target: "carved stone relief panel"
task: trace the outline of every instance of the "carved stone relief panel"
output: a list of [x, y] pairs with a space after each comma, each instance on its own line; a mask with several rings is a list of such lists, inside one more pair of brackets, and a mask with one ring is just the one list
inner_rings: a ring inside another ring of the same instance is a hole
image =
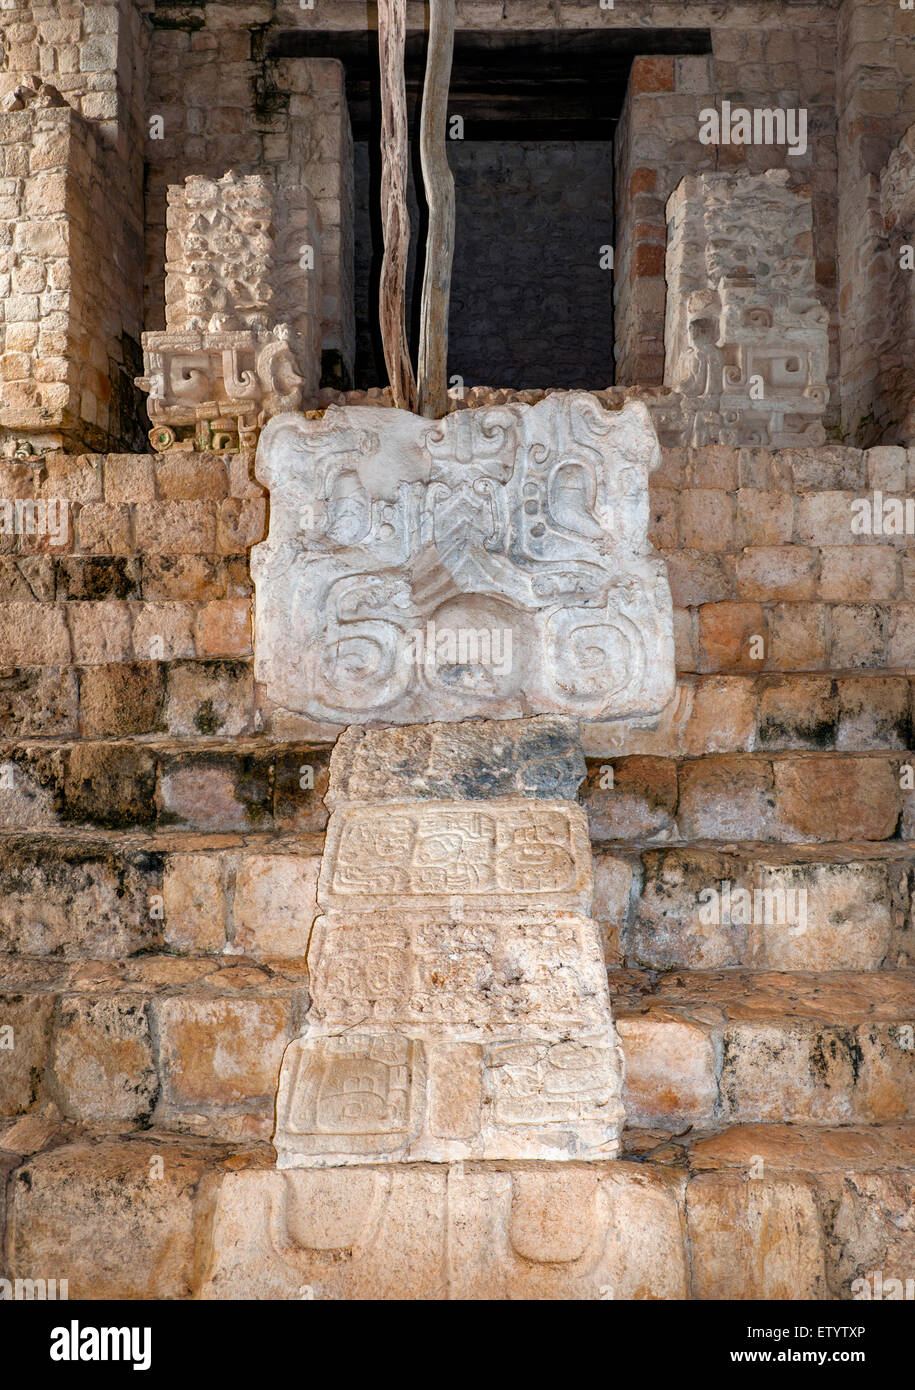
[[355, 1025], [370, 1020], [387, 1019], [412, 1024], [433, 1022], [483, 1027], [533, 1023], [539, 1026], [593, 1028], [606, 1021], [606, 1007], [603, 997], [605, 966], [591, 920], [572, 912], [509, 915], [490, 911], [461, 916], [456, 904], [450, 912], [386, 915], [380, 922], [376, 914], [339, 915], [319, 917], [312, 932], [308, 955], [313, 1008], [318, 1015]]
[[824, 444], [823, 414], [827, 403], [828, 313], [816, 294], [810, 191], [790, 187], [788, 170], [771, 170], [761, 174], [715, 173], [685, 177], [668, 201], [667, 297], [665, 335], [665, 384], [683, 395], [679, 408], [688, 444], [758, 445], [771, 448]]
[[256, 588], [255, 661], [270, 705], [333, 726], [368, 720], [389, 723], [562, 712], [592, 719], [656, 713], [672, 698], [674, 687], [672, 608], [665, 568], [647, 542], [649, 472], [660, 463], [659, 445], [646, 407], [637, 401], [611, 412], [586, 393], [554, 393], [535, 403], [456, 411], [436, 423], [401, 411], [360, 407], [330, 408], [320, 422], [288, 414], [272, 420], [258, 444], [257, 477], [271, 489], [270, 537], [251, 553]]
[[[274, 1141], [280, 1168], [470, 1159], [607, 1159], [617, 1155], [622, 1121], [620, 1048], [613, 1023], [600, 930], [591, 918], [592, 860], [586, 813], [575, 801], [542, 796], [544, 785], [576, 789], [584, 767], [575, 721], [556, 715], [529, 720], [346, 731], [332, 754], [327, 804], [331, 809], [317, 889], [318, 917], [311, 928], [307, 956], [311, 1001], [307, 1030], [287, 1046], [281, 1070]], [[468, 799], [430, 797], [449, 766], [463, 766], [468, 785], [486, 791], [499, 760], [533, 795]], [[386, 763], [389, 784], [381, 789], [377, 775]]]
[[307, 950], [312, 1003], [307, 1031], [288, 1046], [281, 1070], [274, 1141], [280, 1167], [333, 1166], [363, 1162], [450, 1161], [466, 1158], [608, 1159], [616, 1154], [622, 1120], [620, 1051], [613, 1023], [598, 927], [587, 914], [591, 898], [591, 859], [585, 812], [572, 802], [529, 800], [339, 804], [331, 816], [317, 894], [324, 914], [315, 921]]
[[306, 188], [277, 188], [268, 176], [228, 174], [218, 181], [195, 175], [168, 190], [165, 331], [143, 334], [144, 373], [136, 384], [149, 393], [150, 440], [159, 452], [170, 448], [224, 449], [255, 446], [259, 430], [270, 416], [301, 407], [316, 396], [320, 375], [322, 313], [318, 218], [314, 202]]
[[275, 1140], [279, 1167], [340, 1166], [363, 1162], [450, 1161], [473, 1158], [608, 1159], [618, 1153], [621, 1121], [618, 1048], [611, 1028], [591, 1034], [540, 1033], [508, 1027], [489, 1034], [453, 1027], [446, 1030], [402, 1024], [397, 1031], [340, 1031], [337, 1023], [330, 1034], [315, 1026], [288, 1046], [281, 1074]]
[[346, 808], [336, 811], [329, 823], [317, 897], [321, 906], [346, 910], [450, 906], [458, 896], [466, 903], [493, 908], [534, 910], [553, 905], [568, 909], [591, 901], [591, 853], [585, 812], [575, 804], [537, 801], [517, 804], [462, 802], [456, 801]]

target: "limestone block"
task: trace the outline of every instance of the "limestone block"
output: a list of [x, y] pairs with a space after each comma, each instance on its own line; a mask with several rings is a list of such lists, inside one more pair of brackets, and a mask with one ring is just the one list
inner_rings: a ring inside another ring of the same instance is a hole
[[488, 721], [481, 720], [379, 729], [353, 725], [342, 731], [332, 751], [330, 784], [325, 801], [329, 808], [346, 801], [383, 802], [448, 798], [455, 795], [480, 800], [517, 796], [574, 799], [586, 772], [577, 722], [564, 716], [545, 715], [523, 720]]
[[223, 950], [226, 942], [226, 900], [225, 883], [227, 854], [211, 853], [174, 854], [169, 857], [162, 879], [162, 889], [165, 918], [165, 940], [172, 949], [202, 952]]
[[133, 1120], [150, 1114], [158, 1088], [155, 1060], [149, 1028], [149, 1002], [140, 995], [70, 997], [59, 1002], [53, 1061], [57, 1093], [62, 1112], [69, 1117], [91, 1121]]
[[319, 859], [289, 855], [248, 855], [241, 860], [237, 869], [233, 909], [235, 931], [234, 944], [249, 953], [283, 956], [300, 956], [304, 954], [315, 910], [314, 901]]
[[29, 1159], [11, 1178], [9, 1201], [9, 1268], [11, 1277], [48, 1277], [50, 1271], [68, 1280], [70, 1299], [101, 1299], [188, 1298], [194, 1263], [194, 1197], [206, 1167], [206, 1156], [194, 1149], [139, 1141], [107, 1141], [63, 1146]]
[[369, 1167], [333, 1172], [237, 1172], [221, 1180], [213, 1219], [210, 1261], [200, 1295], [204, 1299], [517, 1299], [599, 1300], [685, 1298], [688, 1287], [680, 1179], [631, 1164], [567, 1165], [534, 1171], [454, 1165], [435, 1169]]
[[158, 868], [154, 857], [141, 854], [121, 858], [99, 845], [87, 845], [85, 841], [57, 843], [44, 841], [37, 847], [34, 842], [6, 843], [0, 868], [0, 951], [30, 955], [87, 956], [95, 959], [125, 956], [156, 946], [159, 925], [149, 914], [148, 895], [159, 888]]
[[505, 910], [588, 910], [592, 885], [591, 853], [585, 811], [571, 802], [440, 802], [343, 807], [330, 818], [318, 889], [318, 903], [325, 908], [352, 911], [448, 908], [459, 898], [466, 908], [481, 907]]
[[283, 1046], [292, 1029], [289, 1002], [282, 998], [210, 998], [170, 997], [156, 1002], [156, 1016], [163, 1081], [160, 1109], [169, 1116], [247, 1104], [252, 1111], [273, 1094]]
[[616, 1155], [622, 1115], [618, 1084], [619, 1061], [612, 1031], [590, 1034], [577, 1031], [573, 1040], [557, 1028], [550, 1034], [507, 1026], [485, 1038], [484, 1030], [453, 1029], [446, 1035], [403, 1025], [395, 1032], [364, 1028], [340, 1036], [337, 1023], [329, 1034], [314, 1026], [287, 1049], [281, 1075], [275, 1144], [279, 1168], [340, 1166], [372, 1162], [423, 1161], [443, 1162], [467, 1158], [607, 1159]]
[[452, 913], [387, 916], [381, 921], [369, 914], [337, 914], [317, 919], [308, 955], [313, 1005], [320, 1015], [350, 1024], [394, 1018], [407, 1024], [450, 1023], [476, 1028], [521, 1026], [600, 1027], [606, 1015], [602, 999], [604, 969], [591, 920], [574, 913], [474, 913], [471, 920]]
[[692, 1296], [701, 1299], [819, 1299], [825, 1297], [825, 1270], [823, 1238], [812, 1186], [804, 1181], [785, 1178], [747, 1179], [740, 1173], [703, 1173], [692, 1179], [687, 1189], [688, 1222], [693, 1271]]
[[668, 1019], [619, 1017], [618, 1024], [626, 1061], [625, 1109], [629, 1125], [655, 1124], [681, 1129], [690, 1124], [702, 1124], [714, 1110], [718, 1093], [715, 1050], [707, 1030], [674, 1017]]
[[[645, 884], [633, 921], [622, 934], [628, 958], [658, 970], [684, 965], [693, 970], [724, 968], [745, 963], [764, 968], [823, 970], [834, 969], [877, 970], [886, 956], [892, 942], [894, 909], [890, 870], [886, 863], [856, 860], [854, 864], [808, 863], [767, 864], [755, 855], [748, 861], [690, 848], [648, 853], [644, 856]], [[729, 894], [727, 910], [710, 913], [707, 904], [725, 891]]]
[[320, 422], [289, 414], [274, 419], [260, 439], [256, 475], [271, 491], [269, 538], [251, 552], [256, 589], [255, 672], [274, 708], [301, 714], [331, 727], [367, 720], [392, 724], [556, 712], [594, 719], [658, 713], [674, 694], [672, 607], [666, 573], [648, 544], [648, 475], [661, 459], [647, 407], [637, 401], [610, 412], [585, 393], [554, 393], [535, 403], [456, 411], [437, 422], [379, 407], [330, 407]]
[[3, 1046], [0, 1056], [0, 1114], [17, 1116], [36, 1106], [42, 1095], [44, 1075], [49, 1053], [49, 1034], [54, 1000], [49, 996], [38, 996], [4, 992], [0, 997], [0, 1036]]
[[911, 1287], [915, 1256], [915, 1187], [910, 1172], [870, 1173], [845, 1171], [820, 1179], [819, 1186], [832, 1219], [825, 1226], [827, 1271], [832, 1298], [902, 1300], [906, 1286]]
[[597, 924], [577, 913], [476, 911], [463, 916], [459, 897], [450, 912], [410, 914], [331, 913], [315, 922], [308, 957], [314, 1010], [307, 1034], [291, 1043], [283, 1058], [274, 1142], [280, 1167], [467, 1158], [608, 1158], [617, 1151], [621, 1120], [619, 1051], [611, 1016]]

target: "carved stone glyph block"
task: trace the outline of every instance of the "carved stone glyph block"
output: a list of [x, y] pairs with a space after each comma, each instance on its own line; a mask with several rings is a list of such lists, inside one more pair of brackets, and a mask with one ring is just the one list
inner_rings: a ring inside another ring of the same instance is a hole
[[[307, 952], [312, 1002], [307, 1031], [288, 1046], [281, 1070], [274, 1141], [280, 1168], [493, 1158], [606, 1159], [617, 1154], [621, 1122], [621, 1063], [598, 928], [588, 915], [593, 885], [586, 813], [572, 801], [533, 797], [452, 801], [424, 798], [420, 767], [435, 766], [463, 743], [463, 725], [416, 760], [391, 760], [392, 788], [421, 797], [372, 805], [346, 799], [347, 791], [363, 790], [378, 751], [392, 752], [389, 730], [353, 730], [332, 757], [328, 803], [332, 808], [316, 896], [323, 913], [314, 923]], [[570, 723], [546, 717], [529, 725], [483, 724], [494, 745], [523, 757], [549, 739], [568, 754]], [[466, 771], [485, 776], [485, 763], [478, 758]]]
[[591, 920], [576, 913], [528, 914], [475, 913], [470, 921], [460, 916], [456, 903], [451, 913], [391, 916], [380, 921], [373, 915], [318, 919], [312, 935], [309, 957], [313, 1006], [318, 1015], [354, 1025], [392, 1018], [412, 1026], [431, 1022], [482, 1028], [531, 1023], [566, 1028], [598, 1028], [607, 1020], [602, 990], [604, 965]]
[[401, 1027], [397, 1032], [357, 1031], [321, 1036], [313, 1032], [290, 1045], [284, 1063], [275, 1142], [279, 1167], [332, 1166], [383, 1161], [448, 1161], [472, 1158], [607, 1159], [617, 1153], [620, 1109], [613, 1042], [606, 1034], [565, 1038], [558, 1034], [517, 1038], [511, 1029], [484, 1041], [460, 1041]]
[[681, 417], [690, 423], [683, 441], [690, 444], [758, 445], [771, 448], [824, 444], [822, 417], [827, 403], [828, 314], [816, 291], [810, 192], [790, 187], [788, 170], [772, 170], [757, 175], [744, 172], [700, 174], [683, 179], [668, 201], [667, 296], [665, 332], [665, 384], [682, 394]]
[[317, 897], [324, 907], [344, 910], [449, 907], [459, 895], [465, 905], [507, 910], [582, 907], [591, 901], [591, 855], [585, 811], [572, 804], [541, 801], [512, 804], [455, 801], [341, 808], [329, 823]]
[[192, 448], [203, 450], [254, 447], [260, 427], [273, 415], [299, 408], [317, 395], [321, 356], [321, 292], [318, 214], [306, 188], [277, 188], [266, 175], [239, 176], [231, 172], [218, 181], [195, 175], [169, 189], [166, 277], [166, 330], [143, 334], [144, 373], [136, 385], [149, 393], [150, 439], [155, 449]]
[[271, 421], [259, 442], [256, 472], [271, 493], [269, 538], [251, 552], [256, 589], [255, 663], [270, 705], [332, 727], [368, 720], [390, 724], [557, 712], [602, 719], [659, 712], [674, 695], [672, 607], [665, 569], [647, 541], [649, 474], [661, 457], [648, 410], [638, 401], [608, 412], [586, 393], [553, 393], [534, 405], [516, 404], [458, 411], [435, 423], [403, 411], [358, 407], [330, 408], [322, 421], [284, 414]]

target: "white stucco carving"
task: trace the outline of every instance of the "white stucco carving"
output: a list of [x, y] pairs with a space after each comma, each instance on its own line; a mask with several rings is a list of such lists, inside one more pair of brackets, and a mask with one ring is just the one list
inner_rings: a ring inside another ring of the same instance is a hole
[[289, 413], [275, 417], [263, 432], [257, 452], [256, 476], [270, 489], [270, 533], [251, 555], [256, 591], [255, 673], [273, 707], [339, 726], [361, 721], [396, 723], [559, 712], [600, 719], [659, 712], [674, 691], [672, 608], [665, 568], [647, 541], [649, 473], [661, 460], [648, 410], [638, 401], [608, 412], [589, 394], [556, 392], [534, 405], [514, 404], [458, 411], [435, 423], [400, 410], [332, 406], [320, 421]]

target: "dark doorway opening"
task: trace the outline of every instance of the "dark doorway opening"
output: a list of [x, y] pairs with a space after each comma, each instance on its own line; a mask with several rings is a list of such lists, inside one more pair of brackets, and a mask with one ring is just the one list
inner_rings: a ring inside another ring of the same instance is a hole
[[[448, 114], [458, 120], [448, 151], [456, 187], [456, 241], [449, 326], [449, 377], [466, 386], [601, 388], [613, 384], [613, 279], [606, 252], [613, 244], [613, 140], [633, 57], [637, 54], [708, 52], [709, 34], [697, 31], [609, 29], [517, 32], [457, 32]], [[387, 384], [376, 315], [382, 250], [379, 204], [380, 170], [377, 34], [296, 31], [273, 36], [270, 57], [334, 57], [343, 61], [355, 150], [355, 219], [356, 387]], [[413, 238], [408, 276], [408, 326], [415, 355], [425, 227], [417, 140], [426, 44], [424, 33], [407, 34], [406, 72], [413, 166], [410, 191]]]

